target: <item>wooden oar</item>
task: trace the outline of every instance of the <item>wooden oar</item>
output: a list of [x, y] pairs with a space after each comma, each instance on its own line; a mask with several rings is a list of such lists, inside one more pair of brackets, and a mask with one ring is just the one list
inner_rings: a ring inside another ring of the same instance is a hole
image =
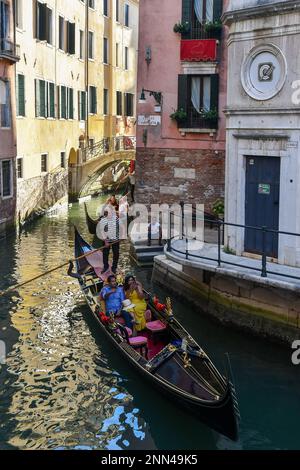
[[70, 261], [74, 262], [87, 257], [97, 252], [102, 250], [106, 247], [111, 246], [117, 243], [119, 243], [119, 239], [118, 241], [113, 242], [106, 246], [104, 246], [86, 253], [87, 254], [85, 254], [73, 259], [70, 259], [62, 264], [55, 267], [30, 279], [23, 282], [10, 287], [4, 290], [0, 291], [0, 297], [5, 295], [14, 290], [19, 288], [47, 275], [68, 265]]

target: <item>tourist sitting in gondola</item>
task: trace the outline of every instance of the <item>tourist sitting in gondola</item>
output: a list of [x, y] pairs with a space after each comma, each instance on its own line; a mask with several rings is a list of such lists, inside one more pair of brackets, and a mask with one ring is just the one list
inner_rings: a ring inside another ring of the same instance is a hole
[[147, 310], [147, 304], [145, 300], [145, 297], [141, 283], [137, 282], [133, 275], [130, 274], [125, 277], [124, 288], [126, 298], [130, 300], [135, 306], [134, 311], [136, 323], [135, 328], [137, 331], [141, 331], [146, 327], [146, 323], [145, 314]]
[[133, 329], [134, 323], [134, 316], [123, 308], [123, 301], [126, 299], [123, 287], [117, 285], [116, 275], [110, 275], [107, 279], [107, 283], [102, 289], [100, 293], [100, 300], [104, 301], [105, 309], [105, 313], [108, 315], [121, 316], [124, 318], [126, 326], [131, 329]]
[[115, 195], [112, 195], [107, 199], [106, 204], [107, 204], [111, 205], [115, 210], [118, 216], [119, 207], [119, 203]]

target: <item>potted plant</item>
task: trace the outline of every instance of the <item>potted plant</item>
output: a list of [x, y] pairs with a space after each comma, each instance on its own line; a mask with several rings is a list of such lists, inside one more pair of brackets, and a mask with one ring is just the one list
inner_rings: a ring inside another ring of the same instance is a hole
[[174, 111], [170, 116], [171, 119], [177, 121], [177, 123], [181, 123], [185, 121], [187, 119], [187, 115], [186, 111], [182, 108], [178, 108], [180, 109], [174, 110]]
[[203, 110], [201, 114], [204, 119], [205, 120], [211, 124], [214, 124], [214, 122], [217, 126], [218, 118], [218, 110], [215, 108], [214, 108], [210, 110]]
[[174, 25], [173, 30], [176, 33], [185, 34], [189, 32], [189, 22], [181, 23], [179, 22]]
[[224, 219], [224, 200], [220, 198], [214, 202], [212, 206], [212, 210], [213, 214], [219, 218], [220, 219]]
[[222, 30], [222, 22], [219, 20], [215, 21], [209, 22], [204, 23], [204, 31], [210, 35], [211, 36], [215, 36], [213, 37], [219, 38], [221, 34]]

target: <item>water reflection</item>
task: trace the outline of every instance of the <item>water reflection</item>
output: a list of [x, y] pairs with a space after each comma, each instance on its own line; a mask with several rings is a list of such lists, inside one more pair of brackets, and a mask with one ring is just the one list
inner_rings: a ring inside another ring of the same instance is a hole
[[[118, 354], [98, 330], [80, 293], [76, 282], [65, 275], [65, 269], [61, 269], [0, 299], [0, 339], [6, 340], [8, 353], [7, 364], [0, 369], [0, 448], [37, 449], [132, 449], [295, 448], [300, 447], [298, 424], [300, 416], [299, 378], [286, 351], [274, 346], [257, 341], [213, 323], [179, 302], [174, 301], [174, 309], [179, 319], [194, 335], [222, 369], [224, 352], [230, 352], [242, 414], [241, 439], [235, 444], [213, 432], [162, 396], [140, 377]], [[73, 256], [74, 224], [78, 227], [88, 241], [93, 242], [85, 226], [83, 205], [76, 204], [62, 212], [40, 219], [18, 237], [11, 237], [0, 242], [0, 289], [25, 280], [58, 265]], [[128, 256], [128, 243], [122, 243], [120, 266], [124, 271], [135, 270], [146, 287], [150, 287], [151, 271], [134, 269]], [[92, 200], [89, 204], [89, 211], [93, 216], [100, 201]], [[154, 291], [164, 298], [167, 294], [156, 286]]]

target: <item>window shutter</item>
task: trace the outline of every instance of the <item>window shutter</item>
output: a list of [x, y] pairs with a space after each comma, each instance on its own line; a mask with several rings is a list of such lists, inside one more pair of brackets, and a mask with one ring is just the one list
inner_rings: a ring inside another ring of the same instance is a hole
[[219, 100], [219, 76], [218, 74], [214, 74], [212, 75], [211, 76], [211, 107], [212, 111], [214, 109], [218, 110]]
[[[193, 3], [191, 0], [182, 0], [182, 23], [184, 23], [188, 22], [191, 28], [191, 26], [192, 10], [194, 1]], [[182, 37], [182, 39], [188, 39], [189, 37], [189, 33], [186, 33], [181, 35]]]
[[219, 21], [221, 17], [223, 8], [223, 1], [221, 0], [214, 0], [213, 3], [213, 21]]
[[45, 81], [41, 80], [39, 80], [40, 90], [40, 116], [42, 117], [46, 117], [46, 94], [45, 85]]
[[71, 88], [68, 89], [69, 99], [68, 101], [69, 105], [69, 109], [68, 111], [69, 119], [73, 119], [74, 118], [73, 101], [73, 89]]
[[55, 88], [54, 83], [49, 83], [49, 107], [50, 105], [49, 113], [49, 117], [54, 118], [55, 118]]
[[18, 76], [18, 115], [21, 116], [25, 116], [25, 80], [24, 75], [20, 74]]
[[35, 113], [36, 117], [39, 117], [40, 113], [40, 101], [39, 84], [39, 80], [37, 79], [35, 79]]
[[46, 28], [45, 26], [46, 34], [46, 39], [49, 44], [52, 44], [52, 11], [50, 8], [46, 7], [45, 10], [45, 16]]
[[69, 23], [69, 28], [68, 32], [69, 36], [68, 41], [68, 52], [71, 54], [75, 54], [75, 23]]
[[82, 92], [78, 91], [78, 119], [80, 122], [81, 118], [81, 93]]
[[61, 118], [66, 119], [66, 88], [65, 86], [61, 86], [61, 91], [60, 95], [61, 99]]
[[179, 75], [178, 78], [178, 109], [183, 109], [186, 113], [187, 111], [188, 97], [188, 75]]
[[82, 91], [84, 92], [81, 92], [81, 119], [84, 120], [86, 119], [86, 92]]

